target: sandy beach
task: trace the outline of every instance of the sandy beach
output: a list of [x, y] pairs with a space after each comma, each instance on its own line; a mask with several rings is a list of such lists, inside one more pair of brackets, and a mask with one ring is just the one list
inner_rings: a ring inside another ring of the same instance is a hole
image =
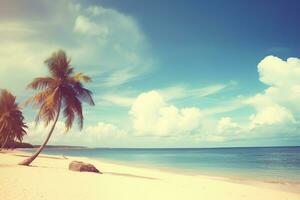
[[[33, 200], [44, 199], [51, 200], [55, 199], [92, 200], [96, 199], [111, 200], [128, 199], [132, 200], [149, 199], [177, 199], [236, 200], [246, 199], [267, 200], [300, 200], [300, 193], [295, 192], [297, 185], [288, 186], [294, 191], [287, 191], [286, 187], [282, 187], [278, 184], [257, 182], [241, 182], [224, 178], [210, 177], [206, 176], [178, 174], [173, 172], [168, 172], [157, 169], [148, 169], [137, 167], [133, 167], [84, 158], [72, 157], [67, 158], [56, 156], [43, 155], [36, 160], [31, 167], [19, 166], [15, 164], [26, 157], [26, 153], [15, 151], [0, 154], [0, 192], [2, 200]], [[77, 160], [92, 163], [104, 174], [68, 171], [68, 164], [73, 160]]]

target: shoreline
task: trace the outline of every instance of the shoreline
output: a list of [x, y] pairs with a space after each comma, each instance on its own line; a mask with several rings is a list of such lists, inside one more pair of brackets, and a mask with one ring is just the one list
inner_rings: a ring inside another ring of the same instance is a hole
[[[58, 191], [62, 190], [75, 199], [96, 199], [104, 192], [106, 199], [125, 199], [115, 193], [116, 190], [125, 195], [129, 195], [127, 199], [141, 199], [144, 192], [153, 197], [148, 199], [160, 199], [157, 197], [162, 197], [162, 199], [180, 199], [184, 198], [193, 199], [198, 199], [204, 195], [208, 200], [217, 199], [260, 199], [255, 195], [260, 194], [262, 200], [269, 199], [275, 195], [276, 197], [271, 199], [300, 199], [300, 187], [297, 185], [284, 185], [276, 183], [268, 183], [255, 181], [232, 179], [225, 177], [201, 175], [197, 174], [186, 174], [181, 172], [162, 169], [120, 164], [92, 158], [67, 156], [67, 158], [57, 155], [43, 154], [34, 162], [32, 167], [17, 166], [16, 163], [30, 154], [28, 152], [20, 151], [11, 151], [0, 154], [0, 192], [12, 197], [3, 199], [18, 199], [13, 195], [18, 191], [24, 192], [24, 188], [28, 188], [37, 187], [35, 182], [45, 178], [44, 184], [49, 187], [55, 187]], [[96, 166], [104, 175], [90, 173], [68, 171], [68, 165], [71, 160], [76, 160], [90, 163]], [[44, 190], [42, 186], [36, 191], [46, 198], [36, 198], [32, 197], [32, 191], [28, 190], [26, 194], [31, 198], [19, 198], [22, 199], [54, 199], [53, 194], [49, 191]], [[82, 195], [82, 198], [78, 198], [73, 194], [76, 189], [76, 193]], [[75, 184], [82, 181], [90, 187]], [[69, 183], [61, 189], [60, 188], [62, 183]], [[25, 183], [28, 178], [33, 180], [27, 184]], [[143, 193], [136, 191], [138, 187]], [[81, 192], [83, 186], [86, 192]], [[105, 191], [101, 189], [106, 187]], [[88, 194], [90, 191], [93, 195]], [[11, 178], [10, 173], [13, 173]], [[245, 195], [245, 198], [240, 197]], [[185, 195], [192, 195], [190, 197]]]
[[[174, 174], [179, 174], [185, 176], [195, 176], [207, 178], [216, 180], [227, 181], [227, 182], [243, 184], [248, 185], [255, 185], [259, 184], [263, 187], [270, 188], [280, 189], [284, 191], [293, 192], [299, 194], [300, 194], [300, 181], [292, 181], [286, 180], [278, 181], [274, 180], [270, 180], [250, 179], [252, 178], [224, 175], [219, 175], [211, 173], [211, 174], [207, 173], [207, 174], [199, 172], [194, 172], [182, 169], [164, 167], [152, 166], [148, 166], [144, 164], [142, 164], [132, 163], [107, 159], [101, 159], [85, 157], [81, 157], [81, 158], [97, 162], [98, 161], [105, 163], [113, 164], [123, 166], [135, 168], [140, 168], [148, 170], [155, 170], [167, 173]], [[65, 157], [76, 158], [80, 158], [80, 157], [67, 156]], [[56, 156], [56, 155], [49, 154], [45, 154], [45, 155], [49, 155]], [[66, 155], [61, 155], [64, 156]]]
[[[88, 160], [92, 162], [98, 162], [112, 164], [122, 166], [130, 167], [139, 169], [140, 168], [147, 170], [155, 170], [172, 174], [178, 174], [186, 176], [195, 176], [224, 181], [248, 185], [254, 185], [254, 186], [258, 184], [263, 187], [270, 188], [279, 189], [283, 191], [293, 192], [299, 194], [300, 194], [300, 181], [280, 180], [281, 181], [274, 180], [270, 180], [256, 179], [248, 177], [234, 176], [229, 176], [228, 174], [224, 175], [219, 175], [211, 173], [199, 172], [186, 170], [182, 169], [165, 167], [161, 167], [152, 165], [141, 164], [135, 163], [131, 163], [124, 161], [120, 161], [109, 159], [92, 158], [83, 156], [73, 156], [50, 154], [42, 154], [39, 156], [48, 157], [46, 156], [53, 157], [62, 157], [71, 158], [75, 160], [80, 159]], [[31, 154], [18, 148], [17, 152], [27, 154]]]
[[[97, 158], [82, 156], [70, 156], [62, 154], [55, 154], [47, 153], [42, 156], [63, 156], [72, 158], [76, 158], [76, 157], [103, 162], [130, 167], [141, 168], [151, 170], [157, 170], [172, 173], [185, 175], [192, 176], [203, 176], [207, 177], [212, 178], [237, 182], [245, 182], [246, 185], [249, 182], [254, 182], [272, 184], [299, 186], [299, 191], [296, 192], [300, 194], [300, 180], [294, 180], [282, 179], [278, 180], [270, 178], [257, 178], [253, 176], [246, 176], [231, 174], [221, 171], [217, 172], [201, 170], [189, 169], [166, 167], [159, 166], [154, 164], [145, 164], [133, 162], [131, 164], [129, 161], [117, 160], [106, 158]], [[28, 154], [29, 152], [25, 151], [22, 149], [18, 149], [17, 151]], [[60, 149], [65, 149], [63, 148], [57, 148]], [[264, 148], [266, 147], [261, 147]]]
[[[226, 179], [234, 181], [243, 181], [258, 182], [276, 184], [282, 184], [299, 185], [300, 187], [300, 181], [284, 180], [272, 180], [256, 179], [251, 177], [247, 177], [224, 174], [225, 175], [220, 175], [222, 172], [219, 174], [212, 172], [207, 172], [195, 170], [190, 170], [179, 168], [163, 167], [150, 164], [148, 165], [146, 164], [132, 163], [124, 161], [119, 161], [111, 159], [100, 158], [80, 157], [81, 158], [97, 161], [113, 164], [125, 166], [129, 167], [140, 168], [151, 170], [159, 170], [159, 171], [171, 173], [176, 174], [180, 174], [188, 176], [201, 176], [218, 179], [226, 180]], [[79, 157], [75, 156], [59, 155], [52, 154], [45, 154], [43, 155], [56, 156], [63, 156], [73, 158]]]

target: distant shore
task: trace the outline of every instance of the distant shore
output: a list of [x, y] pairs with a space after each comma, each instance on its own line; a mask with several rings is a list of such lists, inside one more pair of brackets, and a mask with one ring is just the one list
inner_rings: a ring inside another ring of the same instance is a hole
[[[46, 145], [45, 149], [46, 148], [51, 149], [55, 148], [56, 149], [87, 149], [87, 147], [81, 146], [77, 146], [61, 145]], [[39, 145], [33, 145], [33, 148], [37, 148], [41, 146]]]
[[[298, 185], [284, 185], [271, 183], [231, 180], [224, 178], [195, 175], [187, 175], [163, 171], [159, 169], [148, 169], [117, 164], [79, 157], [67, 157], [47, 155], [42, 155], [34, 162], [32, 167], [27, 167], [15, 165], [25, 157], [29, 155], [19, 151], [11, 151], [0, 154], [0, 193], [3, 200], [16, 200], [61, 199], [86, 200], [101, 199], [110, 200], [129, 199], [133, 200], [148, 199], [179, 199], [232, 200], [249, 199], [264, 200], [268, 199], [277, 200], [284, 199], [295, 200], [299, 200], [300, 196]], [[82, 172], [74, 172], [68, 170], [68, 164], [73, 160], [77, 160], [92, 163], [104, 174], [98, 174]]]
[[[9, 149], [26, 149], [39, 148], [40, 146], [41, 145], [36, 145], [25, 142], [9, 141], [8, 141], [4, 148]], [[89, 147], [81, 146], [61, 145], [46, 145], [45, 149], [46, 148], [50, 148], [65, 149], [85, 149]], [[2, 146], [2, 143], [0, 143], [0, 146]]]

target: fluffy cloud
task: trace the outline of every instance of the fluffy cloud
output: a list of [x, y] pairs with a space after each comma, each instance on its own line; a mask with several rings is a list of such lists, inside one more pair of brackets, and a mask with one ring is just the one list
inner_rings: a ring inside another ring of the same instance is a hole
[[300, 73], [300, 60], [297, 58], [289, 58], [285, 61], [277, 57], [273, 56], [266, 56], [258, 65], [259, 79], [264, 83], [267, 85], [271, 86], [282, 87], [286, 86], [299, 85], [300, 81], [299, 79]]
[[181, 134], [188, 134], [192, 132], [198, 128], [200, 124], [201, 114], [200, 110], [196, 108], [184, 108], [180, 109], [172, 105], [167, 104], [164, 100], [162, 96], [156, 91], [151, 91], [144, 93], [140, 94], [134, 102], [131, 108], [130, 113], [132, 117], [133, 121], [133, 128], [136, 130], [137, 134], [144, 135], [167, 136]]
[[[56, 125], [55, 130], [48, 144], [65, 144], [87, 146], [98, 146], [96, 147], [105, 146], [111, 146], [117, 141], [127, 136], [127, 131], [123, 130], [112, 124], [101, 122], [99, 122], [95, 125], [86, 126], [80, 133], [75, 127], [66, 133], [65, 130], [65, 126], [63, 122], [59, 121]], [[36, 127], [34, 121], [29, 124], [28, 134], [25, 138], [25, 141], [28, 141], [34, 144], [39, 144], [43, 142], [47, 135], [50, 128], [50, 126], [45, 128], [43, 124], [39, 124]]]
[[[297, 58], [289, 58], [285, 61], [275, 56], [267, 56], [258, 64], [259, 80], [268, 86], [268, 87], [265, 91], [247, 99], [244, 103], [254, 106], [256, 113], [250, 116], [250, 129], [253, 129], [259, 126], [260, 128], [263, 126], [284, 127], [288, 128], [297, 126], [297, 118], [299, 118], [300, 111], [298, 107], [298, 103], [300, 100], [300, 60]], [[272, 130], [276, 132], [276, 129]]]
[[90, 21], [90, 19], [84, 16], [78, 16], [76, 19], [74, 29], [77, 32], [84, 34], [95, 36], [99, 36], [105, 39], [109, 33], [109, 31], [107, 27], [105, 26], [100, 26], [97, 24]]
[[225, 117], [221, 118], [218, 122], [217, 126], [217, 130], [220, 134], [221, 133], [227, 132], [236, 133], [240, 131], [240, 127], [237, 123], [232, 121], [233, 120], [229, 117]]
[[296, 111], [299, 111], [298, 104], [300, 100], [300, 78], [299, 80], [300, 72], [300, 60], [297, 58], [289, 58], [285, 61], [277, 57], [272, 56], [268, 56], [262, 60], [258, 65], [258, 69], [259, 75], [260, 80], [268, 86], [268, 87], [263, 93], [258, 94], [261, 95], [259, 99], [257, 97], [257, 101], [261, 102], [262, 104], [268, 101], [274, 103], [284, 106], [292, 110], [296, 109]]
[[253, 128], [257, 125], [275, 125], [286, 124], [290, 125], [291, 124], [296, 123], [296, 121], [292, 113], [286, 108], [277, 104], [273, 104], [269, 103], [271, 104], [261, 107], [257, 107], [257, 113], [250, 116], [251, 126]]
[[113, 9], [106, 8], [99, 6], [91, 6], [85, 7], [81, 6], [76, 12], [77, 16], [75, 16], [73, 28], [75, 32], [74, 39], [79, 46], [75, 49], [69, 49], [73, 56], [78, 58], [79, 63], [83, 66], [88, 66], [93, 65], [93, 73], [99, 74], [99, 80], [101, 77], [101, 84], [99, 81], [98, 85], [106, 87], [111, 87], [125, 83], [148, 71], [152, 61], [147, 50], [148, 45], [144, 35], [133, 18], [123, 14]]
[[86, 134], [94, 139], [100, 140], [100, 141], [104, 138], [110, 137], [112, 136], [115, 138], [120, 138], [126, 135], [126, 131], [123, 130], [112, 124], [101, 122], [100, 121], [97, 125], [93, 126], [89, 126], [84, 130], [84, 134]]

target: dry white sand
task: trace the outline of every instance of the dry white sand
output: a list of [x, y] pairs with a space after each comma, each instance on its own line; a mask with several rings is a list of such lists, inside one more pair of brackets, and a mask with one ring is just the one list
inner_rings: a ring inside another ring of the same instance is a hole
[[[225, 179], [205, 176], [185, 175], [162, 171], [158, 169], [149, 169], [127, 166], [83, 158], [76, 158], [74, 157], [66, 159], [58, 156], [41, 156], [34, 161], [32, 167], [20, 166], [16, 164], [24, 158], [25, 153], [13, 151], [13, 152], [0, 153], [0, 200], [37, 200], [39, 199], [56, 200], [121, 200], [125, 199], [132, 200], [178, 200], [191, 200], [195, 199], [200, 200], [241, 200], [245, 199], [254, 200], [300, 200], [300, 193], [284, 190], [285, 188], [277, 184], [253, 182], [246, 182], [232, 181]], [[91, 163], [104, 173], [102, 174], [68, 171], [68, 164], [73, 160], [77, 160]], [[297, 185], [291, 185], [295, 191]]]

